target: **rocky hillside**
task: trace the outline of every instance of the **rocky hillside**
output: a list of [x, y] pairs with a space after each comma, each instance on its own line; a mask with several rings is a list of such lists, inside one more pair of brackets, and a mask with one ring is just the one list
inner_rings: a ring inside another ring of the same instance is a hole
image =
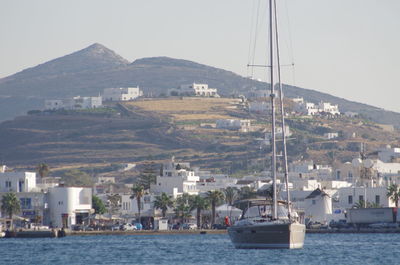
[[[147, 58], [139, 59], [131, 63], [107, 48], [99, 44], [94, 44], [84, 49], [25, 70], [0, 80], [0, 121], [12, 118], [32, 109], [41, 109], [45, 99], [70, 97], [78, 95], [85, 96], [98, 95], [105, 87], [140, 86], [146, 94], [158, 95], [166, 92], [166, 90], [186, 83], [197, 82], [203, 82], [219, 89], [219, 93], [227, 96], [238, 93], [244, 93], [255, 87], [259, 89], [265, 88], [267, 84], [247, 79], [232, 72], [204, 65], [189, 61], [164, 57]], [[383, 110], [369, 105], [353, 102], [313, 90], [296, 87], [285, 86], [285, 96], [292, 97], [300, 96], [311, 102], [317, 102], [323, 100], [340, 105], [341, 111], [352, 111], [360, 113], [375, 121], [400, 127], [400, 114]]]

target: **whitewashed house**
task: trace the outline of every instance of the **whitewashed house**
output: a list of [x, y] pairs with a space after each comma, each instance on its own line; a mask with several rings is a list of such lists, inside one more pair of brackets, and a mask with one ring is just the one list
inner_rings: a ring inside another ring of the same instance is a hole
[[45, 100], [45, 109], [48, 110], [56, 110], [63, 109], [68, 110], [87, 109], [98, 108], [102, 106], [102, 97], [85, 97], [78, 96], [71, 98], [67, 99], [55, 100]]
[[328, 102], [321, 102], [317, 104], [312, 103], [299, 100], [297, 101], [293, 101], [296, 103], [294, 109], [296, 112], [308, 115], [316, 115], [320, 113], [324, 113], [334, 115], [339, 115], [340, 113], [338, 106], [339, 105], [334, 105]]
[[340, 113], [337, 103], [336, 105], [334, 105], [328, 102], [323, 102], [321, 101], [317, 106], [319, 113], [325, 112], [323, 113], [328, 113], [332, 115], [339, 115]]
[[[157, 195], [153, 194], [146, 194], [141, 198], [140, 207], [141, 217], [153, 217], [156, 215], [161, 215], [161, 211], [154, 208], [154, 202], [156, 199]], [[138, 217], [139, 209], [138, 210], [137, 198], [131, 198], [132, 194], [125, 194], [121, 195], [122, 200], [121, 201], [121, 208], [120, 213], [123, 215], [133, 217]]]
[[342, 209], [346, 209], [351, 208], [357, 203], [361, 201], [365, 201], [367, 203], [375, 204], [379, 205], [383, 207], [394, 207], [394, 203], [387, 196], [387, 187], [349, 187], [345, 188], [339, 188], [338, 193], [339, 202], [338, 207]]
[[30, 192], [35, 190], [36, 186], [36, 173], [34, 172], [1, 172], [0, 170], [0, 192]]
[[157, 176], [156, 183], [151, 185], [150, 190], [151, 193], [160, 194], [164, 192], [169, 195], [173, 195], [175, 199], [179, 194], [186, 193], [193, 195], [197, 195], [198, 193], [197, 187], [196, 185], [200, 178], [196, 176], [194, 170], [190, 168], [190, 163], [179, 162], [175, 162], [174, 158], [168, 163], [163, 163], [162, 174], [163, 175]]
[[331, 132], [329, 133], [324, 133], [323, 138], [327, 140], [329, 140], [334, 139], [339, 137], [339, 133], [335, 132]]
[[124, 87], [122, 88], [107, 88], [103, 90], [103, 99], [106, 101], [126, 101], [133, 100], [143, 95], [143, 92], [138, 88], [140, 87]]
[[205, 84], [194, 83], [190, 84], [180, 85], [178, 88], [169, 90], [169, 94], [173, 95], [174, 93], [178, 95], [185, 95], [185, 94], [198, 96], [201, 97], [219, 97], [218, 93], [216, 88], [209, 88], [208, 84]]
[[62, 227], [69, 228], [73, 225], [85, 223], [87, 224], [89, 215], [92, 211], [92, 192], [91, 188], [75, 187], [71, 187], [57, 186], [59, 187], [49, 188], [48, 194], [48, 198], [50, 215], [50, 222], [53, 227]]

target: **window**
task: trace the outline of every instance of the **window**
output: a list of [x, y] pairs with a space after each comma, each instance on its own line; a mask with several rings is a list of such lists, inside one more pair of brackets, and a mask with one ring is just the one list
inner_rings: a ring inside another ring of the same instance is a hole
[[315, 205], [316, 204], [316, 200], [312, 200], [312, 204]]
[[20, 198], [20, 203], [21, 209], [32, 209], [31, 198]]
[[377, 195], [375, 197], [375, 202], [376, 204], [380, 204], [380, 197], [381, 196]]
[[6, 188], [11, 188], [11, 181], [6, 181], [5, 184]]
[[353, 197], [354, 196], [350, 195], [348, 197], [348, 204], [353, 204]]
[[336, 177], [339, 181], [340, 177], [341, 173], [342, 172], [338, 171], [336, 173]]
[[362, 195], [359, 196], [359, 201], [364, 201], [364, 196]]

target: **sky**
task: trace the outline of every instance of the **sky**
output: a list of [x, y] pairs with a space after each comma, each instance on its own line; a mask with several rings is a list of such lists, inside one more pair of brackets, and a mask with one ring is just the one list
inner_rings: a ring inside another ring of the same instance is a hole
[[[266, 0], [113, 0], [0, 0], [0, 78], [84, 48], [94, 43], [101, 43], [129, 61], [146, 57], [165, 56], [193, 61], [231, 71], [244, 76], [249, 76], [248, 63], [254, 50], [255, 58], [254, 63], [265, 64], [266, 39], [265, 35], [266, 23]], [[282, 65], [294, 63], [295, 67], [283, 67], [284, 82], [290, 84], [327, 93], [354, 101], [365, 103], [389, 110], [400, 112], [400, 33], [400, 0], [278, 0], [281, 42]], [[254, 77], [265, 80], [266, 72], [257, 68]], [[260, 6], [259, 23], [255, 23], [257, 6]], [[258, 31], [254, 38], [256, 24]]]

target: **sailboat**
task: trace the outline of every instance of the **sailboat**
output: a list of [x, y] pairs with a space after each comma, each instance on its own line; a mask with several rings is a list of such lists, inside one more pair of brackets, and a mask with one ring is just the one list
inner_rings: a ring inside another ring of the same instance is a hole
[[[269, 42], [270, 66], [270, 92], [272, 124], [271, 132], [272, 136], [271, 142], [272, 150], [272, 168], [271, 168], [273, 180], [272, 189], [272, 196], [263, 198], [243, 201], [238, 202], [240, 208], [244, 209], [240, 220], [236, 221], [232, 226], [228, 228], [228, 233], [232, 242], [236, 248], [282, 248], [289, 249], [302, 248], [304, 244], [305, 232], [305, 225], [298, 222], [296, 213], [291, 209], [288, 179], [288, 171], [286, 145], [284, 112], [283, 105], [283, 99], [279, 55], [279, 49], [276, 0], [269, 0]], [[287, 195], [286, 201], [278, 200], [277, 195], [277, 171], [276, 130], [276, 119], [275, 106], [276, 96], [274, 87], [277, 84], [279, 88], [279, 96], [282, 131], [282, 138], [286, 189]], [[277, 76], [277, 82], [273, 79]], [[276, 66], [274, 59], [277, 59]]]

